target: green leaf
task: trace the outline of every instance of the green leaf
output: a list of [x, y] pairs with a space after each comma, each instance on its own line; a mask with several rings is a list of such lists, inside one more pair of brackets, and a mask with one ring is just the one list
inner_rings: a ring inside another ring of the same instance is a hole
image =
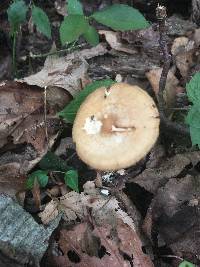
[[189, 83], [187, 83], [186, 87], [187, 95], [190, 101], [194, 104], [196, 103], [196, 104], [200, 105], [200, 72], [199, 72], [195, 74], [192, 78]]
[[110, 6], [91, 15], [90, 17], [94, 18], [96, 21], [109, 27], [115, 30], [119, 30], [123, 31], [128, 30], [134, 30], [146, 28], [150, 25], [149, 24], [144, 17], [138, 10], [131, 7], [127, 5], [121, 4], [115, 4], [111, 6]]
[[39, 163], [39, 167], [44, 170], [54, 171], [58, 171], [67, 172], [65, 171], [72, 169], [67, 165], [66, 161], [65, 161], [53, 153], [49, 151], [41, 160]]
[[84, 15], [82, 5], [78, 0], [68, 0], [67, 9], [69, 15]]
[[78, 183], [78, 172], [75, 170], [69, 170], [71, 171], [67, 171], [65, 174], [64, 179], [66, 185], [72, 189], [77, 192], [79, 192]]
[[198, 145], [199, 149], [200, 147], [200, 107], [196, 105], [195, 105], [193, 106], [192, 106], [187, 115], [186, 119], [186, 123], [189, 124], [190, 130], [190, 135], [192, 143], [192, 145]]
[[27, 189], [31, 189], [33, 188], [35, 179], [37, 179], [38, 182], [40, 187], [45, 187], [47, 185], [48, 181], [48, 177], [47, 173], [49, 172], [46, 172], [48, 171], [38, 170], [34, 172], [29, 175], [27, 180], [26, 183], [26, 187]]
[[21, 25], [26, 19], [26, 14], [28, 9], [24, 1], [20, 0], [22, 1], [16, 1], [12, 3], [9, 7], [7, 11], [8, 16], [8, 20], [10, 24], [11, 28], [11, 35], [19, 30], [20, 23]]
[[192, 264], [192, 263], [187, 261], [183, 261], [180, 265], [179, 263], [179, 267], [196, 267], [196, 265]]
[[49, 19], [47, 15], [41, 8], [34, 6], [33, 5], [32, 14], [32, 18], [33, 22], [36, 26], [38, 31], [39, 31], [44, 34], [44, 35], [50, 39], [51, 39], [51, 27]]
[[88, 43], [93, 46], [94, 46], [98, 45], [99, 41], [99, 35], [97, 31], [93, 26], [89, 26], [87, 31], [83, 34], [83, 36]]
[[60, 27], [60, 37], [62, 45], [67, 44], [65, 43], [70, 43], [77, 40], [80, 36], [82, 34], [86, 32], [89, 26], [88, 20], [83, 16], [81, 15], [70, 15], [66, 17], [65, 18]]
[[188, 84], [186, 86], [187, 95], [189, 99], [193, 104], [188, 113], [186, 119], [186, 123], [189, 124], [190, 129], [190, 133], [192, 144], [193, 145], [198, 145], [199, 149], [200, 147], [200, 73], [196, 73], [192, 78]]
[[76, 116], [78, 110], [83, 101], [85, 100], [87, 96], [98, 88], [103, 87], [108, 87], [115, 83], [116, 82], [110, 79], [104, 79], [106, 80], [102, 80], [93, 82], [85, 87], [63, 110], [58, 113], [58, 115], [62, 117], [68, 121], [69, 123], [73, 123]]
[[190, 125], [190, 127], [192, 127], [199, 128], [200, 130], [200, 105], [195, 104], [195, 105], [192, 106], [189, 111], [186, 118], [186, 123]]

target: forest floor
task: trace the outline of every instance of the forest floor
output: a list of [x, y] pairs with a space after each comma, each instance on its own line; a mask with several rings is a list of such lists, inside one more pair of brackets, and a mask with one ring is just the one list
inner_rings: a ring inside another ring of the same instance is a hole
[[[72, 139], [72, 125], [56, 115], [70, 102], [76, 94], [93, 81], [108, 79], [140, 86], [152, 96], [156, 103], [162, 69], [165, 62], [159, 42], [160, 34], [156, 17], [156, 1], [148, 1], [149, 5], [141, 1], [122, 1], [138, 9], [150, 22], [151, 26], [143, 30], [121, 32], [112, 30], [104, 26], [96, 24], [100, 37], [99, 45], [92, 47], [82, 39], [73, 47], [61, 52], [54, 52], [63, 49], [59, 39], [58, 28], [66, 12], [64, 1], [34, 1], [35, 5], [41, 7], [48, 15], [52, 25], [52, 37], [51, 41], [35, 29], [30, 19], [22, 25], [16, 41], [16, 70], [13, 74], [12, 53], [12, 39], [9, 34], [10, 28], [6, 12], [10, 2], [5, 0], [0, 5], [0, 185], [0, 267], [40, 266], [45, 267], [68, 267], [72, 266], [89, 267], [96, 266], [173, 267], [200, 266], [200, 152], [196, 146], [192, 146], [189, 132], [175, 129], [161, 120], [160, 135], [153, 149], [137, 165], [114, 172], [98, 172], [81, 161], [77, 154]], [[166, 35], [166, 44], [172, 58], [164, 91], [167, 120], [183, 125], [190, 106], [186, 91], [186, 85], [200, 69], [200, 29], [191, 19], [191, 1], [177, 1], [177, 6], [170, 3], [176, 1], [167, 1]], [[97, 10], [108, 3], [120, 1], [88, 1], [82, 1], [86, 13]], [[78, 184], [65, 180], [72, 170], [74, 175], [78, 174]], [[35, 171], [40, 179], [34, 179], [29, 175]], [[27, 179], [32, 182], [27, 185]], [[179, 265], [185, 261], [185, 265]]]

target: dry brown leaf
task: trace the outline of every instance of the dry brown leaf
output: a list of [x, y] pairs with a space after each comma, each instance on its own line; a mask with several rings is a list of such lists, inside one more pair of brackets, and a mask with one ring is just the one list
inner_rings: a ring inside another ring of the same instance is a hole
[[188, 20], [185, 20], [180, 16], [177, 14], [175, 14], [173, 15], [167, 19], [166, 26], [167, 24], [167, 34], [171, 36], [183, 36], [187, 35], [188, 32], [193, 31], [196, 27], [197, 29], [197, 25], [191, 21], [187, 19]]
[[75, 151], [75, 145], [72, 139], [72, 137], [64, 137], [66, 138], [62, 138], [58, 147], [56, 148], [55, 153], [56, 155], [60, 156], [65, 154], [67, 149], [74, 149]]
[[188, 77], [189, 71], [191, 67], [191, 65], [192, 67], [194, 63], [193, 60], [193, 55], [194, 51], [187, 51], [189, 52], [182, 53], [177, 55], [176, 58], [176, 63], [177, 67], [179, 70], [182, 76], [182, 77], [186, 79]]
[[108, 51], [106, 48], [106, 45], [102, 43], [101, 43], [96, 46], [89, 49], [85, 49], [78, 51], [76, 51], [68, 55], [67, 54], [67, 59], [72, 59], [79, 58], [90, 59], [94, 57], [103, 55], [109, 52]]
[[172, 45], [171, 51], [173, 56], [175, 57], [175, 61], [176, 65], [180, 72], [183, 78], [186, 78], [189, 72], [190, 67], [193, 65], [193, 61], [194, 45], [194, 41], [192, 41], [185, 37], [179, 37], [175, 39]]
[[[135, 229], [135, 225], [133, 221], [119, 206], [118, 201], [114, 198], [108, 199], [98, 193], [100, 192], [95, 188], [94, 182], [89, 181], [85, 184], [89, 184], [84, 188], [84, 193], [79, 194], [73, 190], [60, 198], [58, 203], [52, 200], [51, 202], [47, 204], [44, 211], [39, 214], [40, 217], [44, 224], [47, 224], [57, 216], [58, 211], [62, 211], [64, 220], [68, 223], [75, 221], [77, 218], [84, 219], [86, 207], [91, 207], [95, 216], [96, 221], [100, 223], [105, 222], [107, 223], [113, 220], [113, 218], [120, 218], [128, 225], [133, 229]], [[91, 188], [91, 184], [93, 185]]]
[[[104, 266], [129, 267], [131, 262], [136, 267], [154, 267], [148, 255], [145, 255], [142, 251], [142, 243], [138, 235], [134, 222], [125, 212], [120, 209], [118, 201], [113, 197], [109, 199], [99, 194], [99, 190], [95, 188], [95, 185], [93, 181], [88, 181], [84, 186], [84, 193], [79, 194], [73, 191], [62, 197], [57, 201], [52, 200], [40, 214], [43, 223], [48, 224], [61, 212], [63, 213], [63, 218], [68, 224], [72, 224], [77, 219], [86, 220], [86, 222], [77, 225], [71, 230], [61, 230], [59, 244], [64, 256], [54, 256], [54, 260], [60, 267], [64, 266], [85, 267], [98, 266], [102, 267]], [[91, 228], [91, 225], [92, 221], [96, 222]], [[103, 253], [99, 258], [99, 253]], [[135, 218], [137, 215], [135, 212]]]
[[111, 31], [101, 30], [99, 32], [100, 35], [104, 35], [106, 40], [111, 47], [112, 48], [118, 51], [120, 51], [130, 54], [134, 54], [137, 52], [133, 49], [129, 48], [130, 46], [123, 44], [121, 40], [120, 39], [119, 33]]
[[[0, 184], [2, 184], [1, 192], [6, 192], [12, 195], [17, 189], [21, 189], [21, 182], [18, 182], [18, 177], [23, 177], [41, 158], [53, 144], [59, 129], [59, 119], [55, 117], [55, 108], [50, 106], [47, 102], [47, 111], [46, 122], [44, 119], [44, 97], [43, 90], [35, 86], [29, 86], [29, 85], [16, 82], [2, 82], [0, 88], [0, 171]], [[10, 187], [10, 191], [5, 189]], [[5, 180], [8, 183], [5, 185]], [[7, 176], [9, 173], [9, 179]]]
[[[176, 99], [176, 86], [177, 86], [179, 82], [177, 78], [175, 76], [172, 71], [169, 71], [167, 78], [166, 85], [164, 93], [164, 97], [166, 102], [166, 106], [169, 108], [175, 107], [174, 106]], [[146, 73], [146, 75], [155, 93], [158, 94], [159, 90], [159, 83], [162, 71], [162, 68], [155, 68], [157, 69], [153, 69]]]
[[24, 78], [17, 81], [24, 82], [30, 85], [36, 85], [43, 88], [50, 86], [54, 86], [63, 88], [69, 92], [73, 96], [82, 89], [81, 86], [81, 80], [86, 79], [86, 75], [88, 66], [87, 62], [82, 58], [69, 59], [68, 57], [49, 56], [45, 61], [43, 69], [37, 73]]
[[199, 47], [200, 43], [200, 28], [196, 29], [195, 28], [194, 34], [194, 38], [195, 46], [198, 47]]
[[189, 39], [186, 37], [179, 37], [175, 39], [174, 40], [174, 41], [171, 48], [171, 52], [173, 56], [175, 56], [180, 53], [183, 52], [185, 52], [186, 48], [187, 47], [189, 43]]
[[12, 162], [14, 163], [9, 163], [1, 165], [0, 168], [0, 193], [4, 193], [9, 195], [11, 196], [15, 196], [16, 192], [20, 191], [20, 190], [24, 189], [24, 184], [26, 177], [20, 173], [20, 164], [16, 162]]
[[190, 164], [194, 166], [200, 161], [200, 155], [199, 151], [193, 151], [195, 152], [190, 152], [182, 154], [177, 154], [174, 156], [168, 159], [164, 158], [158, 165], [153, 168], [149, 168], [145, 169], [142, 173], [137, 176], [133, 178], [128, 180], [128, 182], [133, 182], [138, 184], [142, 187], [143, 187], [148, 191], [154, 194], [155, 194], [160, 187], [167, 183], [167, 181], [171, 178], [177, 177], [184, 169], [184, 168]]
[[159, 56], [159, 33], [156, 29], [155, 31], [155, 27], [149, 27], [146, 29], [121, 32], [122, 38], [122, 40], [126, 40], [128, 43], [132, 44], [133, 48], [135, 45], [135, 48], [142, 48], [142, 51], [147, 54], [152, 56], [153, 55], [154, 57]]
[[152, 229], [157, 229], [159, 236], [159, 240], [160, 246], [166, 245], [170, 247], [175, 255], [179, 255], [184, 258], [188, 253], [194, 257], [199, 253], [197, 248], [199, 248], [200, 242], [198, 231], [200, 215], [198, 211], [200, 199], [199, 182], [199, 176], [194, 177], [190, 175], [188, 175], [182, 178], [171, 178], [164, 186], [159, 189], [148, 210], [143, 227], [143, 229], [151, 239]]
[[43, 223], [43, 224], [47, 224], [51, 221], [58, 216], [59, 212], [58, 207], [58, 202], [54, 200], [51, 200], [46, 206], [44, 211], [40, 212], [40, 214], [39, 215]]
[[[101, 267], [105, 266], [126, 267], [132, 266], [139, 267], [153, 267], [153, 263], [151, 261], [149, 257], [142, 252], [142, 244], [135, 231], [134, 231], [128, 226], [121, 221], [123, 220], [118, 220], [115, 226], [113, 225], [104, 224], [103, 226], [94, 226], [94, 231], [89, 224], [85, 223], [80, 224], [75, 226], [73, 230], [69, 231], [63, 230], [61, 232], [61, 236], [59, 242], [61, 248], [64, 253], [64, 263], [61, 259], [61, 257], [57, 257], [56, 262], [62, 262], [61, 266], [69, 266], [86, 267], [97, 266]], [[70, 257], [70, 252], [75, 254], [78, 260], [75, 262], [73, 261], [73, 257]], [[103, 250], [102, 256], [99, 254], [102, 248]]]
[[70, 54], [65, 57], [58, 57], [55, 55], [47, 57], [45, 61], [44, 66], [41, 71], [35, 74], [29, 76], [22, 79], [18, 80], [20, 82], [24, 82], [30, 85], [36, 85], [43, 88], [48, 87], [60, 87], [66, 90], [73, 96], [77, 94], [88, 81], [88, 77], [87, 73], [88, 65], [85, 59], [88, 59], [100, 55], [107, 53], [106, 47], [99, 43], [99, 45], [90, 49], [85, 49], [80, 51], [76, 51]]

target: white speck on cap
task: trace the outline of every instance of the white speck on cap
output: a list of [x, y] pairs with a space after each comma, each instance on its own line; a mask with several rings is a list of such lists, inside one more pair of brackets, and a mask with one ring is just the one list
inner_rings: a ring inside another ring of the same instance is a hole
[[106, 87], [105, 89], [105, 97], [108, 97], [109, 96], [111, 92], [109, 90], [108, 91]]
[[87, 119], [86, 117], [85, 123], [83, 128], [87, 133], [88, 134], [96, 134], [100, 132], [102, 126], [102, 122], [99, 120], [98, 120], [94, 117], [88, 117]]

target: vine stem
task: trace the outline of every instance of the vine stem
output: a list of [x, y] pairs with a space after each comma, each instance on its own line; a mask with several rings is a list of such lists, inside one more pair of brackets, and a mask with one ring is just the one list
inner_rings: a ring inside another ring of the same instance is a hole
[[76, 49], [81, 48], [85, 46], [85, 43], [80, 45], [74, 46], [72, 46], [69, 48], [64, 49], [56, 51], [51, 51], [47, 53], [41, 54], [32, 54], [32, 52], [30, 52], [30, 57], [33, 58], [40, 58], [50, 56], [56, 54], [61, 54], [65, 52], [69, 52], [73, 50], [74, 49]]
[[163, 56], [163, 67], [159, 83], [159, 91], [157, 95], [157, 98], [160, 115], [161, 121], [161, 125], [162, 125], [167, 129], [174, 132], [188, 136], [190, 135], [189, 129], [190, 128], [185, 125], [181, 124], [179, 124], [168, 119], [168, 118], [165, 113], [165, 103], [163, 95], [166, 86], [167, 76], [170, 68], [171, 60], [171, 56], [168, 50], [167, 42], [166, 21], [167, 16], [166, 7], [158, 5], [156, 9], [156, 16], [158, 21], [159, 31], [160, 38], [159, 39], [160, 48]]

